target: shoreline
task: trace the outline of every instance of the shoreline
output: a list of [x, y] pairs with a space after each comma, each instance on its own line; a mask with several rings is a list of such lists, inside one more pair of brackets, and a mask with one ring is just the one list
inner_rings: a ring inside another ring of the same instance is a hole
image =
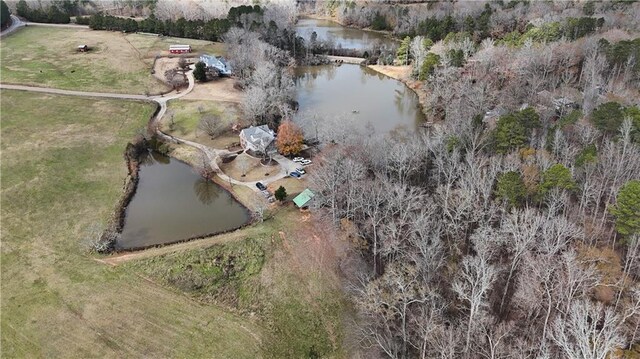
[[322, 15], [305, 13], [299, 15], [298, 19], [311, 19], [329, 21], [336, 23], [345, 28], [354, 29], [362, 31], [375, 33], [383, 35], [388, 38], [394, 41], [400, 42], [401, 40], [394, 37], [393, 36], [390, 31], [384, 30], [375, 30], [368, 28], [360, 28], [352, 26], [347, 25], [331, 16]]
[[426, 108], [426, 98], [427, 94], [421, 81], [411, 78], [411, 66], [407, 65], [400, 66], [386, 65], [368, 65], [365, 67], [398, 81], [402, 83], [414, 92], [418, 97], [418, 103], [421, 111], [425, 118], [425, 122], [429, 122], [428, 114]]

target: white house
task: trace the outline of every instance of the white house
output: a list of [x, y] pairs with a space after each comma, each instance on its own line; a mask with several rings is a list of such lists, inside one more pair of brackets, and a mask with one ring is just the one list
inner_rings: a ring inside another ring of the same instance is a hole
[[260, 126], [253, 126], [241, 130], [239, 135], [241, 146], [246, 150], [250, 150], [256, 152], [263, 153], [271, 151], [273, 148], [273, 144], [275, 137], [275, 133], [266, 125], [262, 125]]

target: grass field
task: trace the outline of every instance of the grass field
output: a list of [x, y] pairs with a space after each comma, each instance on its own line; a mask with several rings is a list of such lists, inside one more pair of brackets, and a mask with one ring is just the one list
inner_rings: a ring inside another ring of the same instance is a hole
[[[169, 44], [183, 43], [192, 45], [194, 52], [202, 52], [218, 54], [223, 53], [222, 45], [206, 41], [182, 39], [136, 34], [78, 29], [43, 27], [30, 27], [22, 29], [2, 40], [0, 44], [1, 60], [1, 82], [86, 91], [128, 93], [137, 94], [158, 93], [169, 88], [151, 74], [151, 69], [155, 56], [166, 55]], [[76, 47], [81, 44], [86, 44], [93, 49], [86, 53], [75, 52]]]
[[99, 263], [85, 252], [83, 242], [92, 226], [105, 222], [120, 196], [126, 170], [123, 158], [124, 147], [136, 132], [145, 125], [154, 107], [150, 105], [124, 101], [85, 99], [1, 90], [2, 163], [1, 206], [0, 214], [2, 219], [1, 345], [3, 357], [208, 357], [253, 358], [260, 355], [263, 331], [254, 321], [196, 301], [178, 291], [146, 278], [134, 268], [109, 266]]
[[[1, 345], [3, 357], [195, 357], [254, 358], [347, 357], [342, 347], [343, 314], [347, 309], [336, 273], [336, 256], [330, 244], [335, 235], [322, 232], [331, 226], [318, 226], [290, 204], [270, 209], [268, 220], [238, 231], [204, 240], [210, 246], [200, 246], [197, 240], [177, 246], [177, 252], [162, 248], [151, 256], [130, 257], [114, 267], [101, 263], [86, 251], [86, 239], [96, 225], [103, 225], [120, 196], [126, 170], [122, 154], [127, 141], [145, 125], [154, 109], [152, 105], [132, 101], [98, 100], [1, 90], [2, 174], [0, 215], [2, 219]], [[237, 195], [247, 201], [256, 193], [246, 187], [232, 186]]]
[[[167, 116], [163, 119], [162, 130], [175, 136], [188, 140], [197, 142], [212, 147], [221, 149], [240, 141], [238, 135], [230, 131], [232, 124], [238, 120], [238, 109], [236, 104], [228, 102], [221, 102], [198, 100], [179, 100], [168, 101], [168, 111]], [[197, 128], [202, 116], [215, 115], [219, 116], [224, 123], [228, 131], [213, 139], [205, 133]], [[171, 120], [173, 115], [173, 125]]]
[[335, 269], [326, 267], [333, 257], [328, 244], [319, 238], [324, 237], [310, 221], [305, 221], [304, 215], [290, 205], [278, 209], [273, 217], [262, 223], [251, 226], [241, 231], [220, 236], [221, 240], [227, 237], [236, 239], [206, 248], [195, 248], [130, 262], [123, 266], [137, 269], [154, 280], [183, 291], [197, 300], [217, 303], [243, 313], [252, 313], [266, 329], [261, 347], [264, 357], [276, 358], [341, 357], [346, 354], [342, 351], [342, 316], [345, 309], [344, 299], [333, 273]]

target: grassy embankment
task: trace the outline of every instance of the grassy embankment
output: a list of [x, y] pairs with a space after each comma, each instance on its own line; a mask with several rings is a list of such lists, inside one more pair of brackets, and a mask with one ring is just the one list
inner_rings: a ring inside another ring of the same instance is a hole
[[314, 236], [313, 227], [298, 211], [289, 206], [276, 211], [270, 219], [240, 231], [219, 236], [219, 245], [203, 248], [193, 247], [189, 249], [126, 263], [124, 267], [135, 269], [165, 285], [181, 290], [199, 301], [216, 303], [255, 319], [266, 328], [261, 349], [264, 356], [271, 358], [343, 357], [342, 344], [342, 319], [345, 309], [344, 299], [332, 270], [324, 261], [331, 261], [332, 254], [327, 243]]
[[[53, 356], [71, 357], [93, 355], [110, 357], [148, 355], [198, 357], [215, 352], [221, 357], [305, 357], [313, 355], [340, 357], [345, 355], [342, 349], [342, 318], [345, 306], [334, 265], [335, 255], [327, 242], [333, 235], [321, 233], [307, 217], [289, 206], [269, 211], [269, 220], [242, 230], [204, 240], [209, 246], [201, 246], [198, 241], [183, 244], [179, 251], [127, 261], [125, 265], [111, 267], [98, 263], [84, 251], [83, 242], [96, 224], [104, 223], [121, 193], [122, 180], [126, 173], [122, 153], [126, 143], [144, 125], [152, 111], [152, 106], [134, 102], [85, 99], [2, 90], [2, 174], [2, 279], [2, 302], [2, 348], [6, 357]], [[246, 203], [254, 200], [255, 192], [243, 186], [234, 186], [230, 189]]]
[[[220, 54], [223, 50], [221, 44], [205, 41], [113, 32], [78, 29], [43, 27], [31, 27], [21, 29], [0, 42], [2, 82], [84, 91], [130, 93], [134, 94], [157, 93], [169, 88], [154, 77], [150, 72], [154, 59], [158, 55], [166, 55], [168, 46], [177, 43], [191, 44], [195, 52], [208, 52]], [[76, 52], [76, 47], [81, 44], [86, 44], [92, 48], [91, 52], [84, 53]]]
[[[173, 100], [168, 102], [168, 112], [162, 123], [162, 130], [175, 136], [216, 148], [224, 148], [235, 143], [239, 142], [238, 135], [230, 131], [232, 125], [237, 119], [239, 111], [236, 104], [228, 102], [222, 102], [198, 100], [183, 100]], [[228, 131], [221, 135], [213, 139], [201, 130], [198, 129], [198, 125], [202, 117], [211, 115], [220, 117]]]
[[1, 90], [2, 163], [1, 207], [2, 229], [2, 258], [1, 344], [3, 357], [194, 357], [209, 356], [254, 358], [260, 353], [261, 328], [252, 320], [228, 313], [216, 306], [203, 304], [141, 276], [138, 269], [123, 266], [114, 268], [98, 263], [84, 251], [83, 242], [92, 227], [105, 221], [119, 198], [126, 170], [122, 155], [125, 145], [147, 122], [154, 106], [134, 102], [86, 99]]

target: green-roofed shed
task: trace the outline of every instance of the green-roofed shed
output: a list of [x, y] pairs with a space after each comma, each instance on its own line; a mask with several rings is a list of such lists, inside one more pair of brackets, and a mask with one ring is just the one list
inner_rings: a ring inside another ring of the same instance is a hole
[[314, 197], [314, 193], [310, 190], [309, 189], [305, 189], [305, 190], [295, 197], [293, 200], [297, 207], [301, 208], [307, 205], [310, 200]]

